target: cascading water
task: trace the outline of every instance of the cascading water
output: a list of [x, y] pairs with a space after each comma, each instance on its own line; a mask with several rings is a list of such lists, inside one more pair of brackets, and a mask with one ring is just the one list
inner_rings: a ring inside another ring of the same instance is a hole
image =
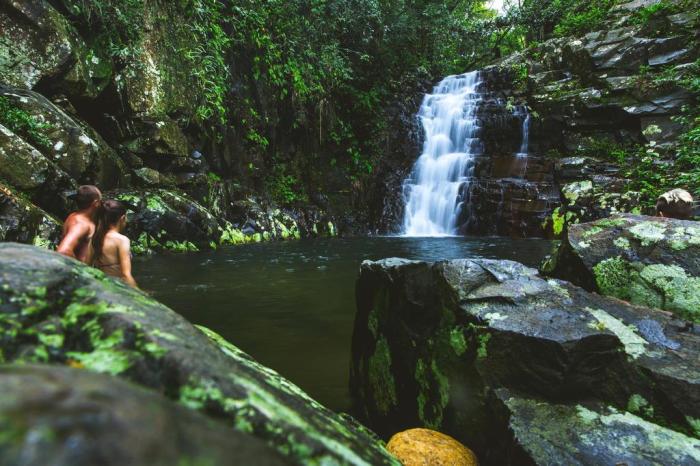
[[422, 154], [416, 162], [411, 177], [404, 183], [404, 192], [407, 200], [404, 217], [404, 236], [445, 236], [455, 234], [457, 217], [460, 209], [459, 196], [460, 188], [472, 179], [475, 157], [483, 153], [483, 144], [478, 137], [479, 127], [476, 111], [482, 96], [477, 90], [481, 83], [479, 71], [446, 77], [434, 88], [433, 93], [425, 96], [418, 115], [422, 123], [425, 136]]

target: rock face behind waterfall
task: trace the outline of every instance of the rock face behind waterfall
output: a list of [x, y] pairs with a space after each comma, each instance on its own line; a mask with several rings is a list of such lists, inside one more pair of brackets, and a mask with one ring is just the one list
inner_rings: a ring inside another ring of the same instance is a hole
[[700, 334], [665, 313], [591, 293], [563, 281], [542, 278], [534, 270], [512, 261], [458, 260], [431, 263], [394, 259], [363, 263], [357, 285], [357, 309], [352, 350], [351, 386], [358, 412], [382, 435], [421, 425], [447, 433], [474, 450], [483, 464], [700, 464]]
[[319, 404], [290, 382], [257, 362], [210, 330], [195, 327], [173, 311], [144, 294], [77, 262], [41, 249], [12, 243], [2, 243], [0, 247], [0, 350], [4, 362], [70, 365], [121, 377], [159, 392], [183, 405], [222, 421], [236, 430], [259, 438], [296, 464], [396, 464], [378, 440], [351, 419], [337, 415]]
[[553, 256], [544, 266], [544, 271], [550, 275], [570, 281], [591, 290], [639, 304], [668, 310], [680, 317], [700, 324], [700, 223], [666, 218], [622, 214], [613, 217], [570, 227], [567, 235]]
[[[458, 223], [460, 233], [493, 234], [516, 236], [539, 236], [546, 235], [543, 225], [551, 212], [561, 204], [559, 189], [556, 179], [555, 162], [544, 154], [539, 145], [542, 137], [540, 130], [534, 135], [524, 123], [525, 118], [533, 119], [523, 101], [514, 99], [513, 86], [513, 73], [509, 70], [494, 67], [481, 72], [485, 94], [477, 113], [480, 122], [483, 153], [475, 159], [474, 180], [463, 188], [459, 201], [468, 203], [471, 208], [462, 210]], [[539, 128], [540, 123], [534, 119]]]

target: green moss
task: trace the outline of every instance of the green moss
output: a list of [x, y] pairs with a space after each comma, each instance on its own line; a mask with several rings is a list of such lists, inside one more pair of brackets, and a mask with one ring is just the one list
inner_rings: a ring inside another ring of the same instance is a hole
[[488, 354], [487, 351], [487, 347], [488, 343], [491, 338], [491, 333], [480, 333], [478, 336], [478, 341], [479, 343], [477, 351], [477, 357], [480, 359], [486, 358]]
[[562, 214], [561, 210], [558, 206], [553, 212], [551, 217], [552, 219], [552, 223], [553, 233], [557, 236], [561, 235], [564, 229], [566, 223], [565, 219], [565, 215]]
[[601, 293], [607, 295], [629, 300], [630, 296], [630, 268], [628, 262], [620, 257], [616, 257], [603, 260], [594, 266], [593, 269], [596, 283]]
[[614, 245], [621, 249], [628, 250], [632, 249], [630, 243], [628, 239], [624, 237], [618, 237], [613, 241]]
[[641, 241], [642, 246], [648, 246], [656, 243], [664, 239], [666, 232], [666, 228], [663, 224], [656, 222], [649, 221], [645, 222], [639, 223], [629, 229], [629, 232], [637, 239]]
[[464, 335], [464, 330], [460, 327], [454, 327], [450, 332], [450, 344], [452, 348], [457, 356], [462, 356], [466, 352], [467, 348], [467, 342]]
[[685, 416], [686, 420], [690, 426], [693, 431], [695, 436], [699, 438], [700, 438], [700, 419], [698, 418], [694, 418], [689, 416]]
[[595, 225], [602, 228], [617, 228], [625, 226], [628, 222], [623, 218], [605, 218], [607, 219], [602, 219], [596, 222], [595, 221]]
[[368, 371], [369, 383], [374, 401], [379, 412], [386, 415], [397, 404], [397, 397], [395, 384], [391, 368], [392, 360], [389, 345], [385, 338], [381, 337], [377, 342], [374, 354], [369, 358], [368, 365]]
[[586, 308], [587, 311], [601, 323], [611, 332], [616, 335], [624, 347], [626, 353], [635, 360], [646, 352], [647, 341], [637, 334], [635, 327], [625, 325], [623, 322], [604, 311], [599, 309]]
[[593, 186], [592, 181], [588, 180], [572, 183], [567, 185], [562, 188], [564, 196], [569, 202], [569, 204], [573, 204], [581, 197], [588, 194], [593, 191]]
[[[663, 299], [660, 307], [671, 311], [683, 318], [696, 322], [700, 322], [700, 278], [687, 275], [684, 269], [676, 265], [651, 264], [647, 266], [641, 271], [640, 276], [644, 283], [649, 285], [652, 290], [662, 295]], [[632, 296], [633, 301], [642, 303], [643, 299], [648, 293], [641, 296]]]
[[89, 352], [68, 352], [65, 356], [80, 362], [86, 368], [96, 372], [106, 373], [117, 375], [128, 370], [132, 363], [132, 355], [115, 349], [108, 348], [106, 349], [99, 349]]
[[653, 418], [654, 414], [654, 408], [650, 404], [645, 398], [638, 394], [634, 394], [630, 396], [627, 405], [627, 410], [634, 414], [640, 414], [648, 418]]

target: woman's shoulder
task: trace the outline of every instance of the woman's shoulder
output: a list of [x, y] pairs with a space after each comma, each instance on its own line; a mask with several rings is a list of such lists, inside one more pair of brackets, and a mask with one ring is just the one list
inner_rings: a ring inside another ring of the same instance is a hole
[[120, 233], [115, 231], [110, 231], [112, 232], [109, 232], [110, 239], [111, 239], [116, 242], [122, 246], [128, 246], [130, 245], [130, 241], [128, 237]]

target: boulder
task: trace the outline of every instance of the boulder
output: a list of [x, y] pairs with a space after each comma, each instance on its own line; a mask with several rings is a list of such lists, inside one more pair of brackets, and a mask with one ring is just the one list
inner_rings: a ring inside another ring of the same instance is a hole
[[4, 0], [0, 1], [0, 82], [19, 87], [30, 89], [43, 79], [59, 76], [67, 70], [74, 59], [75, 48], [68, 21], [46, 1], [18, 2]]
[[111, 374], [148, 387], [190, 408], [206, 413], [239, 431], [261, 439], [297, 464], [398, 464], [384, 449], [381, 442], [358, 424], [323, 407], [290, 382], [272, 370], [259, 364], [246, 354], [210, 330], [195, 327], [173, 311], [144, 294], [75, 261], [46, 250], [12, 243], [1, 243], [0, 248], [0, 348], [5, 362], [54, 364], [79, 366], [91, 371]]
[[10, 241], [26, 243], [47, 247], [57, 244], [61, 231], [61, 224], [54, 217], [37, 207], [6, 185], [0, 183], [0, 241]]
[[521, 396], [506, 389], [495, 390], [495, 396], [503, 421], [512, 434], [511, 438], [501, 446], [509, 464], [568, 465], [650, 465], [662, 464], [695, 465], [700, 464], [700, 441], [672, 430], [647, 421], [629, 412], [625, 412], [599, 403], [588, 403], [573, 405], [556, 404], [537, 399]]
[[213, 242], [218, 244], [223, 231], [217, 219], [205, 208], [185, 194], [163, 189], [140, 190], [122, 190], [106, 193], [105, 198], [112, 198], [128, 202], [136, 208], [136, 212], [128, 214], [127, 235], [133, 239], [132, 245], [137, 253], [162, 249], [177, 250], [196, 250]]
[[670, 311], [678, 317], [696, 323], [700, 322], [700, 222], [625, 214], [620, 214], [609, 218], [583, 224], [571, 225], [566, 236], [552, 257], [544, 265], [543, 270], [549, 275], [570, 281], [589, 290], [612, 296], [638, 304]]
[[453, 438], [441, 433], [427, 429], [417, 428], [395, 434], [387, 444], [387, 450], [399, 459], [404, 466], [439, 466], [443, 465], [460, 466], [478, 466], [478, 462], [474, 453]]
[[[21, 112], [28, 118], [37, 122], [32, 136], [36, 139], [40, 139], [40, 144], [34, 144], [35, 148], [80, 184], [96, 184], [105, 189], [112, 189], [125, 183], [126, 167], [124, 163], [99, 135], [93, 130], [85, 125], [81, 125], [45, 97], [33, 91], [0, 87], [0, 98], [5, 98], [15, 111]], [[35, 141], [29, 140], [30, 145]]]
[[0, 455], [2, 464], [73, 466], [108, 465], [161, 466], [180, 464], [199, 464], [222, 465], [251, 464], [271, 466], [291, 464], [274, 449], [259, 439], [234, 430], [199, 413], [179, 405], [157, 394], [119, 379], [82, 370], [63, 367], [29, 365], [25, 366], [0, 366], [0, 432]]
[[[699, 437], [700, 399], [700, 333], [665, 313], [595, 294], [560, 280], [542, 278], [535, 270], [511, 261], [466, 259], [431, 263], [396, 259], [362, 263], [356, 290], [357, 310], [352, 343], [351, 387], [357, 415], [383, 436], [409, 427], [423, 426], [446, 433], [473, 449], [483, 464], [522, 464], [505, 459], [501, 446], [509, 435], [507, 426], [497, 422], [498, 403], [493, 402], [493, 392], [504, 387], [525, 396], [554, 404], [575, 405], [590, 399], [631, 413], [685, 436]], [[674, 463], [665, 448], [652, 448], [636, 457], [642, 464], [648, 457], [661, 464]], [[616, 442], [614, 448], [625, 448], [625, 438], [607, 435], [594, 442]], [[537, 464], [571, 464], [564, 456]], [[534, 424], [529, 427], [536, 433], [542, 426]]]
[[43, 156], [39, 151], [0, 123], [0, 181], [7, 183], [26, 195], [36, 204], [55, 215], [64, 215], [69, 209], [70, 204], [63, 194], [66, 191], [74, 190], [76, 186], [75, 182], [57, 165]]

